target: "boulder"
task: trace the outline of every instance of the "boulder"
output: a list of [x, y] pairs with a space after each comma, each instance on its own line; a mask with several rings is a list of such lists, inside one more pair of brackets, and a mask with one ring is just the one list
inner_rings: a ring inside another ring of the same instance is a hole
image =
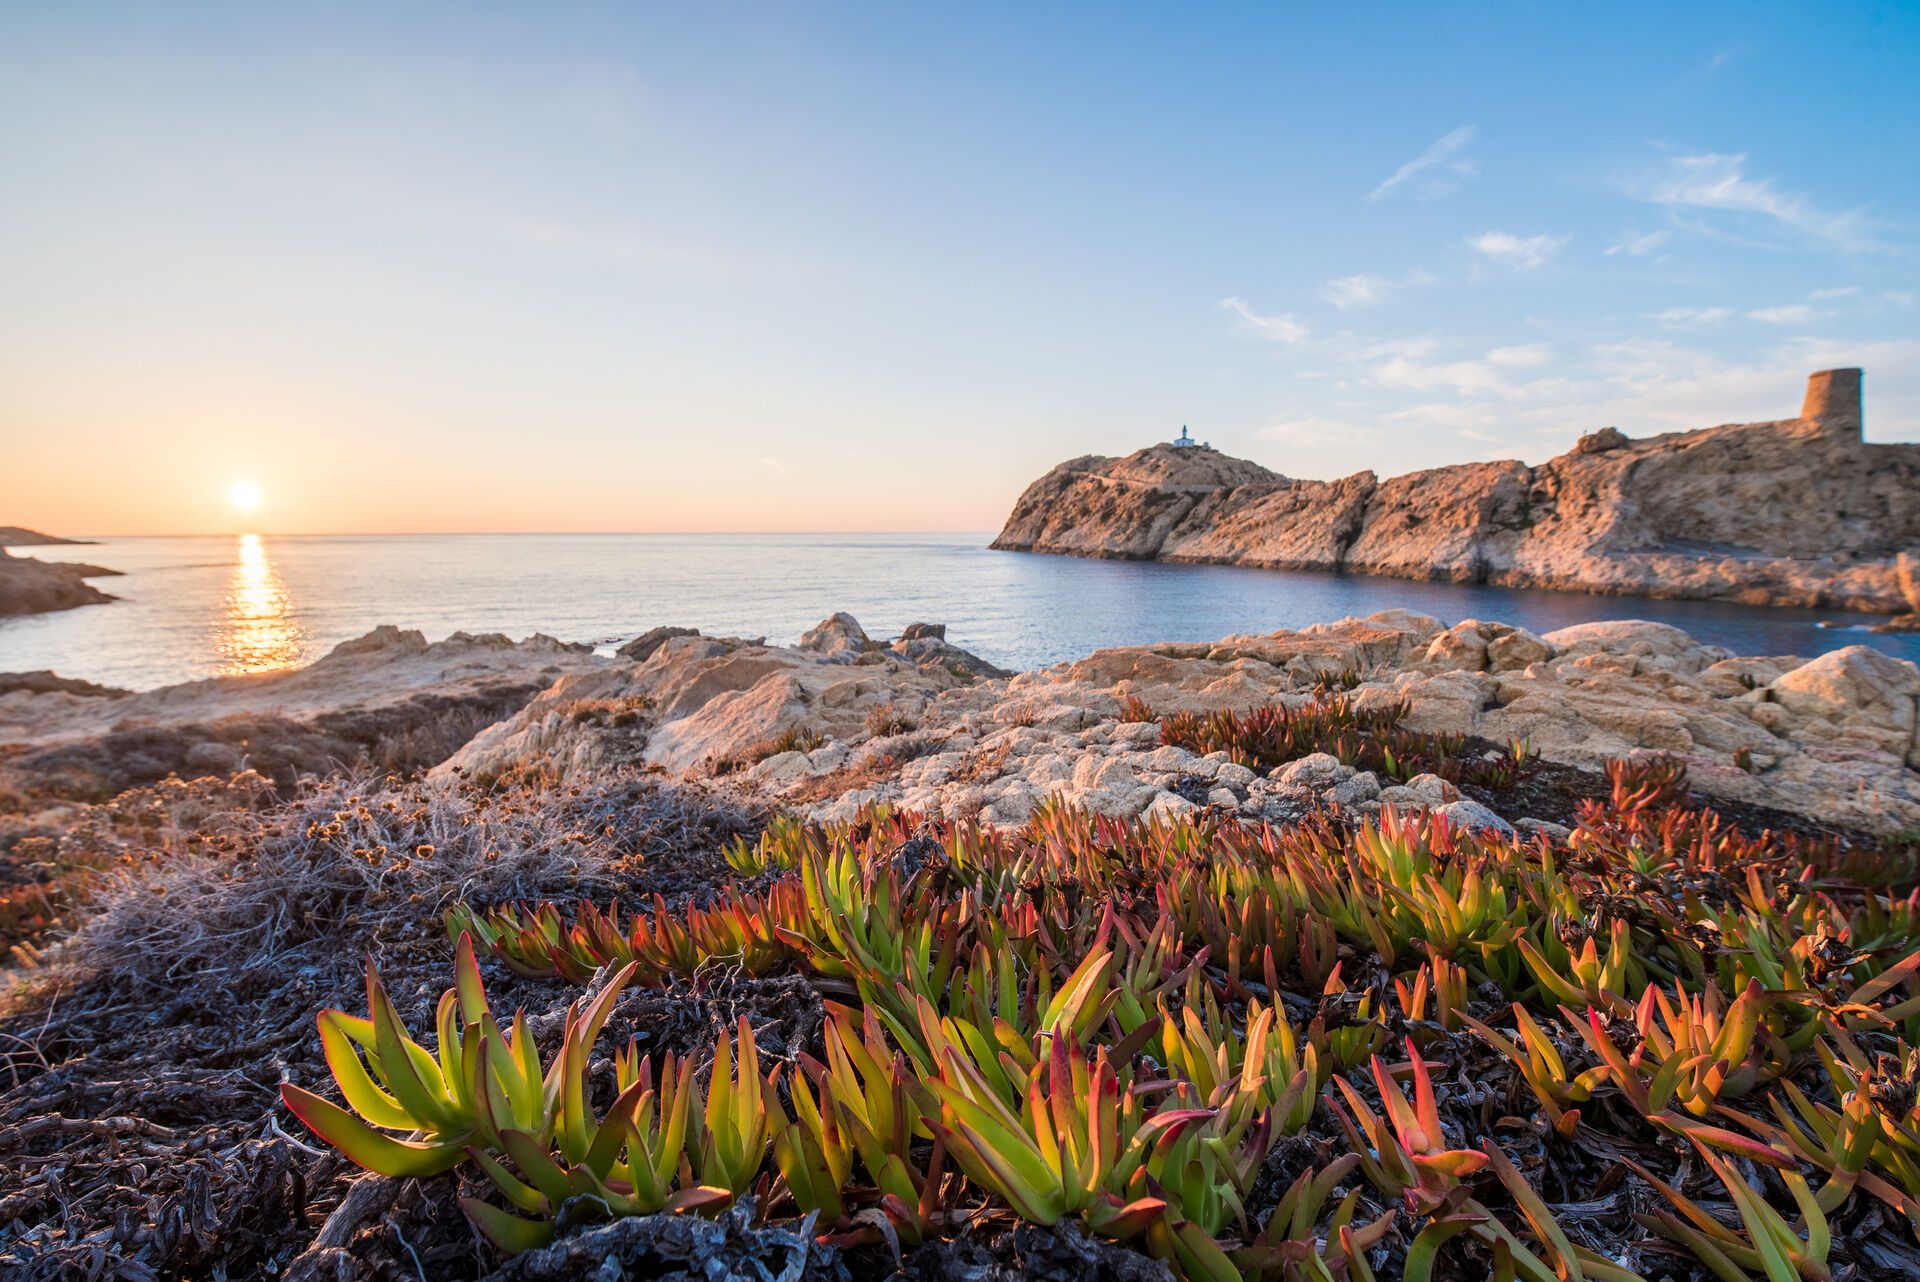
[[1496, 630], [1487, 644], [1488, 669], [1495, 672], [1504, 672], [1527, 668], [1533, 664], [1546, 662], [1554, 657], [1555, 651], [1545, 640], [1524, 628], [1492, 625]]
[[1487, 807], [1475, 801], [1463, 799], [1451, 802], [1435, 809], [1433, 813], [1446, 819], [1451, 825], [1475, 833], [1483, 833], [1512, 838], [1516, 833], [1514, 826]]
[[1840, 725], [1859, 724], [1903, 734], [1911, 738], [1916, 728], [1916, 700], [1920, 698], [1920, 673], [1914, 666], [1866, 646], [1856, 645], [1822, 655], [1780, 676], [1768, 688], [1773, 700], [1797, 715], [1823, 718]]
[[1581, 436], [1575, 444], [1573, 452], [1578, 455], [1597, 455], [1623, 448], [1630, 443], [1629, 438], [1616, 427], [1609, 426]]
[[1319, 751], [1278, 767], [1271, 776], [1276, 782], [1289, 787], [1315, 789], [1327, 788], [1353, 777], [1355, 771], [1330, 754]]
[[870, 639], [853, 616], [845, 611], [837, 612], [802, 634], [797, 645], [799, 649], [817, 653], [833, 658], [849, 660], [867, 651], [871, 645]]
[[1424, 658], [1427, 665], [1437, 670], [1478, 672], [1486, 670], [1488, 665], [1488, 641], [1481, 631], [1477, 620], [1467, 620], [1435, 636], [1427, 648]]
[[698, 629], [673, 626], [661, 626], [649, 630], [618, 648], [615, 653], [620, 657], [638, 662], [649, 658], [669, 640], [682, 637], [696, 637], [700, 635]]

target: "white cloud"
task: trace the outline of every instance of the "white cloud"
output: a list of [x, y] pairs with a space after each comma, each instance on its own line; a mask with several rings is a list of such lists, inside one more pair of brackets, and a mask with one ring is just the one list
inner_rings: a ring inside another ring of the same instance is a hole
[[1857, 213], [1831, 214], [1817, 208], [1806, 194], [1779, 189], [1771, 178], [1751, 178], [1745, 173], [1746, 154], [1707, 153], [1669, 158], [1667, 168], [1632, 192], [1638, 198], [1675, 209], [1709, 210], [1773, 220], [1789, 228], [1851, 248], [1870, 248], [1871, 242]]
[[1916, 306], [1916, 292], [1911, 290], [1885, 290], [1880, 294], [1884, 300], [1906, 308], [1912, 308]]
[[1449, 194], [1477, 172], [1477, 162], [1471, 157], [1460, 154], [1476, 137], [1476, 126], [1468, 125], [1453, 130], [1437, 139], [1420, 155], [1402, 165], [1368, 195], [1367, 200], [1376, 201], [1409, 184], [1421, 196], [1431, 199]]
[[1263, 339], [1290, 345], [1298, 345], [1306, 340], [1309, 331], [1290, 312], [1268, 316], [1255, 312], [1249, 304], [1239, 297], [1230, 297], [1220, 301], [1220, 306], [1236, 314], [1240, 319], [1242, 329]]
[[1752, 310], [1746, 313], [1748, 318], [1770, 324], [1790, 324], [1803, 322], [1811, 318], [1812, 310], [1804, 304], [1793, 304]]
[[1628, 234], [1604, 252], [1609, 256], [1623, 253], [1637, 257], [1644, 257], [1664, 246], [1671, 236], [1671, 232], [1665, 228], [1641, 235]]
[[1649, 316], [1663, 327], [1678, 328], [1716, 325], [1732, 316], [1731, 309], [1720, 307], [1697, 308], [1691, 307], [1673, 307]]
[[1556, 237], [1544, 234], [1524, 237], [1501, 231], [1488, 231], [1468, 240], [1469, 245], [1495, 262], [1516, 270], [1531, 270], [1542, 266], [1561, 250], [1571, 239], [1567, 236]]
[[1860, 287], [1856, 285], [1828, 288], [1813, 290], [1808, 297], [1813, 300], [1826, 300], [1854, 296], [1861, 292]]
[[1382, 300], [1391, 289], [1390, 283], [1381, 276], [1363, 273], [1331, 280], [1321, 289], [1321, 296], [1335, 307], [1343, 309], [1371, 305]]
[[1490, 360], [1465, 360], [1449, 362], [1426, 362], [1404, 356], [1394, 356], [1374, 367], [1371, 375], [1382, 386], [1426, 392], [1447, 388], [1463, 396], [1493, 396], [1510, 397], [1517, 394], [1502, 369]]
[[1547, 343], [1508, 346], [1492, 349], [1486, 355], [1487, 361], [1494, 365], [1514, 369], [1536, 368], [1549, 364], [1553, 358], [1553, 348]]
[[1392, 278], [1370, 273], [1363, 273], [1329, 280], [1320, 291], [1320, 296], [1335, 307], [1344, 310], [1373, 305], [1383, 301], [1392, 294], [1407, 288], [1432, 284], [1434, 279], [1428, 272], [1416, 268], [1402, 277]]
[[1276, 421], [1258, 430], [1258, 436], [1300, 448], [1312, 448], [1349, 445], [1376, 437], [1376, 430], [1345, 420], [1321, 417], [1302, 417]]
[[781, 459], [771, 456], [763, 456], [758, 460], [764, 468], [778, 475], [785, 475], [789, 469]]

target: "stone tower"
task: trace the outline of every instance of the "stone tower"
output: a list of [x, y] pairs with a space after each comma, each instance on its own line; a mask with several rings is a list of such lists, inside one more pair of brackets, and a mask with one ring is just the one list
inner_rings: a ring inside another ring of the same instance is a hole
[[1862, 371], [1856, 367], [1816, 372], [1810, 375], [1797, 434], [1806, 436], [1856, 443], [1863, 439], [1861, 388]]

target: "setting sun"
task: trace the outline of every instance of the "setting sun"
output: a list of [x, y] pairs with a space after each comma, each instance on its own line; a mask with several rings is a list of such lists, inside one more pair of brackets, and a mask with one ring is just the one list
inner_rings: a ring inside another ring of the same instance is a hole
[[239, 510], [248, 511], [255, 509], [260, 505], [262, 498], [261, 492], [257, 485], [250, 482], [238, 482], [229, 490], [228, 497], [232, 506]]

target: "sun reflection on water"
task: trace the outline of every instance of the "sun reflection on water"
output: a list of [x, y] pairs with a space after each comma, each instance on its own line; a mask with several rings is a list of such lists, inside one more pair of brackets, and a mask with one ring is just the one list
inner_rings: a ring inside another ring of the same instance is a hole
[[224, 615], [219, 624], [218, 644], [224, 674], [256, 672], [293, 666], [301, 654], [303, 635], [292, 615], [292, 601], [259, 536], [251, 533], [239, 535], [236, 561], [227, 589]]

